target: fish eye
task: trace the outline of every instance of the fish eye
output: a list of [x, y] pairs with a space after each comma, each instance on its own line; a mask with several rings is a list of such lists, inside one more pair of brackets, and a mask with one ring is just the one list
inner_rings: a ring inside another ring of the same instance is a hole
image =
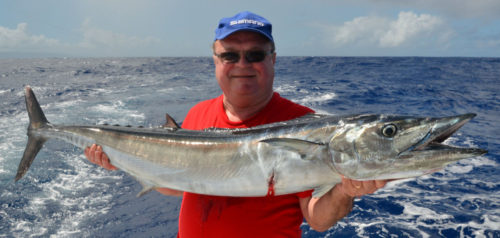
[[387, 124], [382, 127], [381, 132], [383, 136], [388, 137], [390, 138], [395, 136], [397, 132], [397, 127], [393, 124]]

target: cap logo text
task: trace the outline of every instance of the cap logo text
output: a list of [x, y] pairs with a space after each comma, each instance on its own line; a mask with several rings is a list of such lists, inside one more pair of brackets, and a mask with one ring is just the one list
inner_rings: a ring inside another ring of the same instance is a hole
[[231, 26], [239, 24], [252, 24], [260, 26], [264, 26], [264, 23], [263, 23], [259, 21], [248, 19], [242, 19], [240, 20], [235, 20], [230, 22], [230, 24]]

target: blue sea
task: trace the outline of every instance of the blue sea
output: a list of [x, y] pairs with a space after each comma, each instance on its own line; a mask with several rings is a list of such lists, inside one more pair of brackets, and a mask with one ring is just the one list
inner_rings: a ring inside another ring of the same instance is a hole
[[[25, 177], [15, 184], [13, 180], [27, 140], [26, 133], [28, 122], [23, 93], [24, 85], [31, 85], [38, 98], [50, 122], [57, 124], [115, 124], [154, 127], [164, 124], [165, 112], [181, 123], [188, 110], [199, 101], [218, 96], [221, 92], [214, 77], [212, 59], [207, 57], [182, 57], [178, 58], [64, 58], [42, 59], [0, 59], [0, 237], [175, 237], [181, 199], [152, 192], [140, 198], [135, 197], [142, 187], [132, 177], [120, 171], [108, 171], [87, 162], [81, 150], [63, 142], [49, 141], [39, 154]], [[312, 231], [306, 223], [302, 224], [303, 237], [500, 237], [500, 58], [356, 57], [277, 57], [275, 90], [285, 97], [323, 113], [336, 114], [371, 113], [428, 116], [445, 116], [473, 112], [478, 115], [445, 142], [454, 146], [477, 147], [489, 150], [487, 154], [448, 165], [445, 169], [430, 175], [392, 182], [374, 194], [357, 199], [351, 214], [324, 233]]]

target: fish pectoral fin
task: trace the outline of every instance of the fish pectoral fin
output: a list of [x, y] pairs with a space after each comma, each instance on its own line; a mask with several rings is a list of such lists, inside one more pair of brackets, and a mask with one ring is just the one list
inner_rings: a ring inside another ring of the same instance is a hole
[[336, 184], [327, 184], [319, 187], [315, 188], [312, 194], [312, 197], [318, 198], [322, 196], [331, 190], [335, 185]]
[[155, 186], [152, 185], [146, 182], [142, 181], [139, 180], [139, 181], [141, 184], [143, 188], [136, 196], [136, 197], [140, 197], [148, 193], [154, 189], [155, 189]]
[[310, 157], [306, 156], [311, 152], [319, 147], [321, 147], [325, 146], [325, 144], [316, 142], [298, 139], [290, 138], [272, 138], [263, 140], [259, 141], [262, 142], [269, 144], [269, 145], [279, 147], [286, 150], [293, 151], [301, 155], [301, 158], [305, 159]]

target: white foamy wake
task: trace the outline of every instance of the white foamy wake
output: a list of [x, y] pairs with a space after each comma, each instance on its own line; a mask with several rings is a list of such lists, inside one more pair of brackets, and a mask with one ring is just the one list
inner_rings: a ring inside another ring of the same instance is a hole
[[21, 113], [10, 116], [12, 117], [2, 117], [2, 123], [0, 123], [0, 131], [3, 131], [0, 134], [0, 177], [9, 176], [13, 178], [11, 175], [16, 167], [20, 159], [27, 139], [26, 134], [26, 129], [28, 125], [28, 121], [27, 114]]
[[[55, 236], [59, 237], [80, 236], [88, 232], [80, 225], [108, 212], [113, 204], [113, 195], [111, 186], [119, 187], [124, 173], [107, 171], [87, 162], [81, 150], [68, 150], [69, 144], [64, 151], [51, 151], [51, 147], [58, 146], [65, 143], [51, 141], [45, 145], [35, 161], [31, 169], [19, 183], [11, 185], [16, 189], [8, 189], [0, 191], [0, 195], [5, 198], [14, 198], [20, 196], [25, 197], [13, 213], [3, 211], [9, 209], [13, 211], [11, 205], [19, 203], [15, 200], [1, 206], [5, 209], [0, 209], [0, 216], [10, 230], [11, 235], [21, 237], [36, 236]], [[141, 121], [145, 116], [137, 111], [127, 109], [122, 101], [116, 101], [112, 103], [104, 103], [93, 106], [85, 106], [86, 102], [78, 99], [68, 101], [44, 104], [40, 101], [49, 121], [59, 124], [73, 124], [90, 119], [84, 117], [90, 114], [95, 118], [99, 115], [104, 115], [106, 119], [118, 123], [125, 123], [131, 119]], [[4, 133], [0, 133], [0, 177], [9, 177], [9, 181], [13, 180], [17, 166], [22, 155], [27, 138], [26, 131], [28, 124], [28, 118], [27, 113], [22, 112], [3, 118], [0, 128]], [[50, 161], [57, 161], [58, 166], [54, 167]]]
[[[15, 235], [24, 236], [28, 235], [43, 236], [52, 235], [65, 237], [79, 234], [83, 234], [87, 231], [81, 229], [79, 225], [83, 222], [90, 220], [102, 214], [106, 214], [112, 205], [112, 194], [106, 192], [112, 184], [117, 184], [122, 180], [122, 176], [111, 173], [110, 172], [85, 162], [83, 156], [73, 155], [69, 153], [56, 153], [58, 158], [64, 158], [72, 168], [67, 169], [67, 173], [58, 173], [55, 178], [48, 182], [44, 183], [40, 183], [36, 177], [38, 175], [32, 175], [32, 180], [41, 191], [33, 194], [32, 193], [29, 203], [22, 207], [24, 215], [20, 218], [11, 218], [9, 221], [14, 229], [10, 231]], [[33, 216], [36, 219], [26, 219]]]
[[296, 94], [291, 99], [296, 102], [303, 105], [309, 106], [320, 103], [325, 102], [337, 98], [337, 94], [333, 92], [316, 92], [304, 89], [298, 88], [294, 85], [284, 84], [275, 88], [275, 91], [281, 94]]
[[120, 100], [109, 103], [104, 103], [89, 107], [89, 113], [93, 115], [105, 115], [105, 118], [101, 117], [97, 120], [99, 124], [106, 123], [111, 123], [105, 120], [113, 120], [113, 124], [117, 123], [123, 125], [129, 123], [132, 121], [141, 121], [145, 119], [145, 115], [134, 110], [127, 109], [123, 101]]

